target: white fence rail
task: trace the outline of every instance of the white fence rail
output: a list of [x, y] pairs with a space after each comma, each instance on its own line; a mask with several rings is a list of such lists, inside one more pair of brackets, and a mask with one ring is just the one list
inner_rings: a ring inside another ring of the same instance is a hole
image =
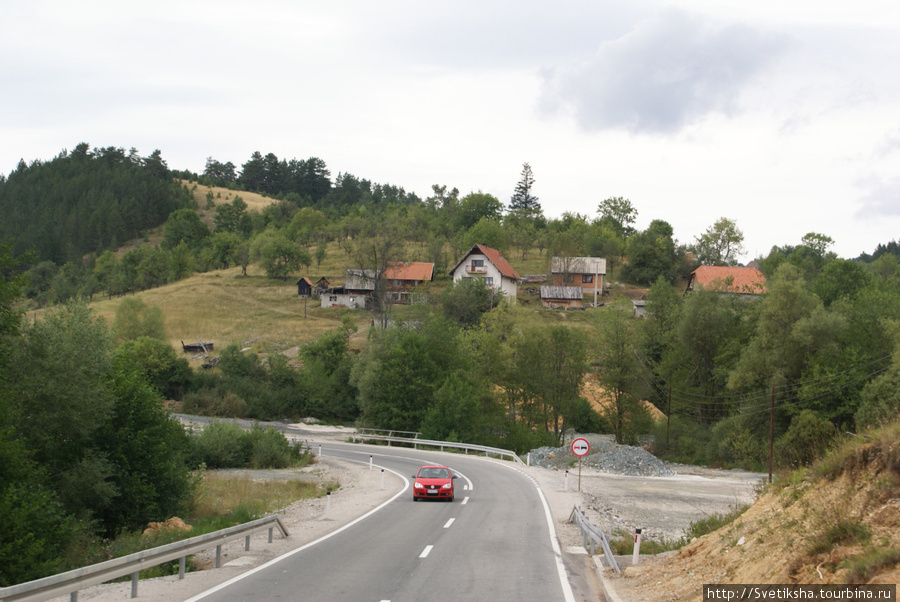
[[621, 570], [610, 548], [608, 539], [603, 531], [591, 524], [579, 507], [575, 506], [570, 517], [570, 521], [575, 522], [579, 527], [582, 533], [584, 547], [593, 557], [595, 549], [595, 543], [599, 543], [602, 548], [609, 566], [613, 568], [616, 572], [621, 574]]
[[128, 575], [132, 576], [131, 598], [137, 597], [138, 575], [140, 570], [150, 568], [179, 558], [179, 577], [184, 578], [186, 557], [212, 547], [216, 546], [216, 569], [221, 565], [221, 546], [230, 541], [245, 537], [245, 549], [249, 550], [250, 536], [255, 533], [267, 530], [269, 544], [273, 539], [273, 530], [277, 528], [284, 538], [290, 534], [277, 516], [270, 516], [240, 525], [142, 551], [126, 556], [36, 580], [0, 589], [0, 602], [37, 602], [68, 594], [73, 602], [77, 599], [78, 590]]
[[446, 448], [463, 450], [467, 455], [470, 451], [482, 453], [487, 456], [494, 456], [507, 457], [520, 464], [524, 465], [524, 463], [515, 452], [498, 448], [469, 444], [422, 439], [418, 438], [418, 433], [405, 433], [415, 435], [415, 437], [409, 437], [395, 436], [395, 433], [404, 433], [403, 431], [380, 431], [373, 429], [359, 429], [357, 433], [351, 437], [355, 440], [368, 441], [383, 441], [389, 443], [400, 443], [411, 445], [417, 450], [420, 446], [438, 448], [442, 452]]

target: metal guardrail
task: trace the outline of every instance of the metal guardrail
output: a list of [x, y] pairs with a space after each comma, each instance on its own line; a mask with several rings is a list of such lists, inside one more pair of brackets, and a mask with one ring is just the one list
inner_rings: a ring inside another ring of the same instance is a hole
[[[569, 520], [576, 523], [581, 530], [583, 539], [583, 545], [587, 551], [588, 549], [593, 557], [594, 553], [594, 546], [595, 542], [600, 544], [603, 549], [607, 562], [617, 573], [621, 574], [621, 570], [610, 548], [608, 539], [603, 532], [603, 531], [591, 524], [578, 506], [575, 506]], [[588, 548], [588, 540], [590, 540], [590, 548]]]
[[250, 535], [267, 529], [269, 544], [273, 539], [273, 531], [276, 527], [285, 538], [290, 534], [277, 516], [271, 516], [218, 531], [142, 551], [126, 556], [36, 580], [0, 589], [0, 602], [37, 602], [68, 594], [73, 602], [77, 599], [78, 590], [131, 574], [131, 598], [137, 598], [138, 572], [179, 558], [179, 578], [184, 578], [186, 557], [211, 547], [216, 546], [216, 569], [221, 566], [221, 547], [224, 543], [245, 537], [245, 549], [249, 551]]
[[[418, 449], [418, 446], [436, 447], [444, 452], [444, 448], [461, 449], [467, 453], [471, 451], [483, 453], [487, 456], [493, 455], [508, 457], [522, 465], [525, 464], [515, 452], [498, 448], [469, 444], [421, 439], [418, 438], [418, 433], [408, 433], [417, 435], [413, 438], [378, 434], [375, 429], [359, 429], [357, 434], [350, 436], [354, 440], [371, 440], [409, 444], [413, 445], [414, 449]], [[403, 431], [390, 431], [392, 433]]]

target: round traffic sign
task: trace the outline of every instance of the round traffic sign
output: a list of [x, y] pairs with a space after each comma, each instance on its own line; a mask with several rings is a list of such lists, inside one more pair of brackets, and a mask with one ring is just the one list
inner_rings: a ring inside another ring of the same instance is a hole
[[579, 457], [583, 457], [589, 454], [590, 448], [590, 444], [586, 439], [582, 438], [577, 438], [572, 441], [571, 446], [571, 450], [573, 454]]

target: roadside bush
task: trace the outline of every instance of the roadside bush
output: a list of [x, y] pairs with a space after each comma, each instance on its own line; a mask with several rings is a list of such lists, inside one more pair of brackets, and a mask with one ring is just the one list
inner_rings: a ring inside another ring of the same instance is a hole
[[764, 447], [764, 440], [755, 437], [751, 430], [738, 415], [721, 420], [712, 427], [712, 443], [717, 457], [727, 466], [739, 466], [746, 469], [758, 469], [763, 466], [767, 453]]
[[255, 425], [249, 433], [251, 443], [250, 466], [254, 468], [285, 468], [298, 462], [302, 454], [301, 444], [293, 445], [276, 429], [269, 427], [263, 428]]
[[667, 426], [666, 420], [660, 420], [655, 424], [653, 432], [653, 445], [654, 453], [659, 457], [670, 461], [698, 465], [709, 465], [713, 460], [710, 443], [711, 435], [709, 428], [699, 424], [691, 419], [676, 415], [672, 415]]
[[894, 364], [884, 373], [873, 379], [862, 389], [859, 407], [855, 415], [855, 419], [857, 430], [874, 427], [891, 420], [900, 413], [900, 364]]
[[301, 445], [293, 445], [278, 431], [271, 427], [262, 427], [256, 424], [248, 431], [235, 424], [226, 422], [212, 422], [193, 438], [193, 462], [196, 467], [204, 463], [209, 469], [226, 468], [283, 468], [297, 464], [304, 457]]
[[193, 440], [193, 458], [195, 466], [204, 463], [209, 469], [246, 467], [250, 459], [252, 442], [241, 427], [235, 424], [227, 422], [212, 422], [196, 435]]
[[775, 456], [780, 467], [795, 468], [809, 464], [822, 455], [837, 435], [837, 430], [831, 422], [819, 416], [811, 410], [803, 410], [800, 414], [794, 417], [789, 428], [775, 443]]
[[569, 426], [579, 433], [590, 433], [609, 432], [613, 429], [608, 423], [591, 405], [585, 398], [578, 398], [575, 402], [569, 421]]

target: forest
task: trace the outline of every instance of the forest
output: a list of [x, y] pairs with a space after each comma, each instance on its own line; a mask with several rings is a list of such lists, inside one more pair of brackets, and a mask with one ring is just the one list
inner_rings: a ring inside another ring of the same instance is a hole
[[[523, 452], [544, 445], [559, 445], [566, 431], [613, 433], [620, 443], [645, 445], [664, 460], [762, 470], [769, 460], [770, 440], [776, 468], [806, 465], [837, 439], [894, 418], [900, 408], [900, 248], [895, 241], [873, 241], [873, 253], [846, 260], [833, 254], [830, 237], [812, 231], [799, 242], [776, 247], [755, 261], [767, 279], [767, 293], [751, 300], [702, 289], [684, 295], [684, 281], [699, 265], [736, 265], [744, 236], [734, 221], [711, 215], [709, 228], [688, 245], [677, 242], [670, 224], [654, 219], [645, 231], [635, 229], [637, 207], [621, 196], [598, 200], [594, 215], [568, 214], [548, 220], [533, 192], [534, 174], [526, 162], [508, 204], [488, 194], [434, 185], [427, 199], [341, 172], [334, 179], [321, 159], [288, 160], [255, 152], [241, 168], [209, 158], [202, 175], [169, 169], [158, 150], [145, 159], [119, 148], [93, 149], [83, 143], [47, 162], [22, 163], [0, 182], [0, 555], [1, 578], [33, 577], [64, 567], [67, 553], [91, 538], [105, 538], [169, 516], [190, 502], [191, 473], [201, 461], [188, 435], [168, 418], [162, 401], [175, 401], [187, 413], [269, 420], [312, 416], [326, 421], [421, 432], [427, 438], [486, 444]], [[284, 355], [243, 352], [236, 341], [222, 349], [216, 369], [195, 370], [170, 347], [157, 310], [136, 294], [204, 272], [256, 265], [271, 279], [284, 281], [339, 251], [346, 266], [383, 272], [388, 263], [407, 259], [410, 248], [444, 275], [462, 251], [477, 242], [498, 249], [513, 262], [526, 255], [606, 257], [609, 280], [646, 290], [647, 317], [635, 319], [629, 299], [613, 296], [605, 306], [564, 316], [507, 303], [479, 279], [452, 284], [446, 276], [426, 303], [396, 308], [383, 297], [374, 303], [364, 348], [350, 352], [365, 310], [346, 314], [340, 326], [313, 340], [297, 341], [302, 367], [291, 365]], [[96, 318], [88, 304], [94, 297], [123, 298], [112, 326]], [[192, 194], [199, 184], [231, 191], [229, 200], [208, 193], [204, 207]], [[251, 209], [240, 195], [254, 192], [272, 199], [262, 210]], [[118, 248], [162, 225], [160, 241]], [[45, 318], [25, 321], [25, 310], [46, 308]], [[45, 527], [41, 535], [29, 528], [40, 512]], [[645, 401], [666, 417], [655, 421]], [[602, 390], [603, 411], [590, 397]]]

